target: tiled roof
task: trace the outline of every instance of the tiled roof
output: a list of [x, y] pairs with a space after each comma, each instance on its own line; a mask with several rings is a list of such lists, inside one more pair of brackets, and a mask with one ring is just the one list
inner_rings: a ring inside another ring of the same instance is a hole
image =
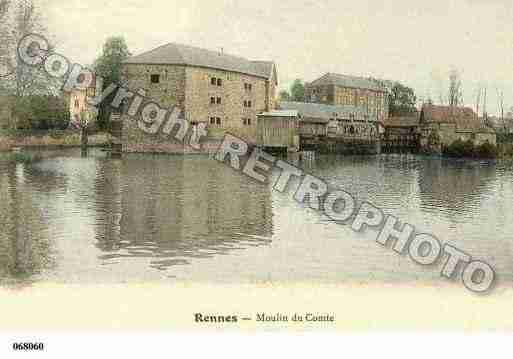
[[421, 114], [421, 119], [423, 123], [439, 123], [456, 124], [458, 131], [477, 132], [494, 132], [492, 128], [487, 127], [477, 116], [473, 109], [468, 107], [456, 107], [432, 105], [424, 105]]
[[202, 67], [230, 71], [262, 77], [268, 79], [272, 77], [274, 69], [274, 63], [270, 61], [251, 61], [243, 58], [201, 48], [174, 43], [170, 43], [144, 53], [129, 58], [123, 63], [132, 64], [163, 64], [184, 65]]
[[331, 73], [328, 73], [308, 84], [308, 86], [325, 85], [335, 85], [343, 87], [362, 89], [367, 89], [375, 91], [386, 91], [385, 81], [381, 81], [376, 79], [370, 78], [359, 77], [355, 76]]
[[329, 105], [313, 103], [293, 102], [280, 102], [278, 107], [282, 110], [297, 110], [299, 114], [302, 118], [315, 119], [324, 122], [328, 122], [329, 120], [334, 118], [349, 119], [352, 114], [358, 119], [363, 119], [366, 113], [365, 109], [356, 106], [348, 105]]
[[414, 127], [419, 125], [419, 115], [417, 114], [411, 114], [413, 115], [405, 116], [393, 116], [386, 119], [385, 124], [386, 127]]

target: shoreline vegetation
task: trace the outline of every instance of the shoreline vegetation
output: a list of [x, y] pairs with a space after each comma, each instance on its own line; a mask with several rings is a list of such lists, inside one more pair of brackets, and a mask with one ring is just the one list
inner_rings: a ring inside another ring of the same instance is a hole
[[[0, 134], [0, 152], [8, 153], [7, 158], [12, 161], [20, 163], [32, 163], [41, 160], [42, 155], [23, 150], [39, 149], [48, 149], [52, 148], [59, 149], [78, 147], [82, 147], [81, 135], [79, 131], [59, 130], [51, 130], [49, 131], [5, 131]], [[501, 138], [497, 145], [486, 143], [479, 145], [475, 145], [471, 140], [465, 141], [461, 140], [457, 140], [448, 146], [443, 146], [440, 153], [441, 157], [468, 160], [493, 160], [498, 159], [513, 158], [513, 139], [509, 138]], [[107, 132], [103, 132], [99, 131], [89, 135], [87, 147], [106, 147], [112, 144], [112, 136]], [[423, 155], [429, 155], [427, 152]], [[183, 155], [187, 155], [186, 151]]]

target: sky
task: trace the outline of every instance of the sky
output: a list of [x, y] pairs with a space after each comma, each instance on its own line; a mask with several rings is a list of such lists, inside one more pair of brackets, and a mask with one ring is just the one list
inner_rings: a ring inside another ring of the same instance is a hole
[[175, 42], [217, 50], [255, 60], [273, 60], [277, 65], [280, 88], [287, 88], [296, 77], [309, 82], [328, 72], [373, 77], [397, 81], [414, 88], [419, 98], [432, 98], [437, 103], [441, 95], [447, 96], [449, 70], [455, 68], [461, 73], [464, 103], [475, 108], [478, 87], [487, 87], [489, 113], [498, 113], [497, 92], [503, 90], [507, 110], [513, 105], [513, 2], [509, 0], [396, 0], [392, 1], [372, 0], [337, 1], [281, 0], [236, 1], [232, 0], [109, 0], [36, 0], [40, 5], [49, 30], [57, 44], [57, 51], [77, 63], [91, 64], [99, 54], [106, 37], [124, 35], [132, 54], [138, 54], [169, 42]]

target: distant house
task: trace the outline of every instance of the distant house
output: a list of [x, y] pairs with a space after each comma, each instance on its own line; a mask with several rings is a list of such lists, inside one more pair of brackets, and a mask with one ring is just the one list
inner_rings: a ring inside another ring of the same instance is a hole
[[299, 134], [304, 137], [317, 137], [321, 136], [342, 137], [349, 137], [354, 138], [361, 137], [366, 138], [377, 134], [378, 128], [378, 124], [375, 118], [369, 116], [363, 107], [348, 105], [329, 105], [313, 103], [291, 102], [280, 102], [279, 107], [282, 110], [296, 110], [300, 119]]
[[305, 85], [305, 98], [306, 102], [326, 104], [329, 105], [348, 105], [364, 108], [368, 116], [372, 117], [378, 121], [384, 121], [388, 116], [388, 96], [390, 84], [386, 81], [376, 79], [331, 73], [327, 73], [321, 77]]
[[94, 76], [90, 86], [86, 89], [81, 89], [73, 88], [70, 92], [66, 94], [69, 103], [70, 119], [70, 124], [77, 124], [80, 122], [82, 114], [86, 114], [88, 120], [91, 121], [96, 119], [98, 115], [98, 110], [96, 107], [88, 105], [88, 101], [100, 94], [102, 90], [103, 83], [101, 77]]
[[418, 112], [407, 115], [389, 117], [384, 123], [385, 130], [382, 139], [382, 144], [384, 148], [392, 151], [399, 148], [408, 148], [415, 149], [418, 147], [420, 138], [419, 121], [420, 120]]
[[424, 138], [426, 138], [432, 133], [436, 132], [440, 138], [442, 145], [448, 146], [458, 139], [464, 141], [471, 140], [477, 145], [488, 142], [496, 145], [496, 134], [493, 128], [488, 126], [478, 118], [477, 114], [470, 107], [457, 107], [428, 105], [424, 105], [421, 110], [419, 124]]
[[297, 110], [273, 110], [273, 111], [261, 113], [257, 117], [257, 145], [266, 148], [280, 148], [295, 149], [299, 148], [299, 138], [298, 134], [299, 124], [299, 118]]
[[486, 119], [482, 119], [483, 122], [489, 124], [489, 126], [493, 127], [497, 133], [508, 134], [513, 134], [513, 118], [509, 117], [501, 118], [494, 116], [487, 116]]
[[[278, 80], [276, 66], [272, 61], [253, 61], [240, 57], [229, 55], [221, 51], [214, 51], [180, 44], [170, 43], [127, 59], [123, 65], [123, 80], [131, 90], [144, 90], [146, 96], [165, 108], [177, 106], [183, 111], [183, 116], [194, 126], [200, 123], [206, 123], [210, 137], [221, 137], [227, 132], [237, 134], [252, 142], [256, 140], [257, 114], [275, 110]], [[133, 123], [124, 121], [123, 136], [126, 148], [135, 143], [144, 143], [149, 152], [157, 139], [146, 139]], [[166, 145], [163, 140], [161, 148]], [[138, 150], [143, 150], [140, 145]]]

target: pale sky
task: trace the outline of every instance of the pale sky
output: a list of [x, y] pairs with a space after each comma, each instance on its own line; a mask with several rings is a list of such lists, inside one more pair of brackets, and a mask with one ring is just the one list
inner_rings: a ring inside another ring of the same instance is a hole
[[295, 78], [311, 81], [327, 72], [367, 76], [399, 81], [415, 89], [419, 97], [431, 96], [437, 103], [441, 87], [446, 95], [448, 72], [452, 66], [462, 73], [465, 103], [475, 108], [477, 86], [480, 82], [488, 87], [488, 113], [498, 113], [497, 87], [505, 92], [506, 109], [513, 105], [513, 2], [509, 0], [396, 0], [392, 1], [358, 0], [354, 1], [338, 0], [329, 1], [285, 0], [232, 1], [228, 0], [109, 0], [39, 0], [51, 32], [57, 40], [57, 51], [75, 62], [90, 65], [99, 54], [103, 43], [108, 36], [121, 35], [125, 37], [132, 53], [137, 54], [169, 42], [176, 42], [216, 50], [223, 48], [225, 52], [255, 60], [273, 60], [277, 64], [280, 87], [286, 89]]

